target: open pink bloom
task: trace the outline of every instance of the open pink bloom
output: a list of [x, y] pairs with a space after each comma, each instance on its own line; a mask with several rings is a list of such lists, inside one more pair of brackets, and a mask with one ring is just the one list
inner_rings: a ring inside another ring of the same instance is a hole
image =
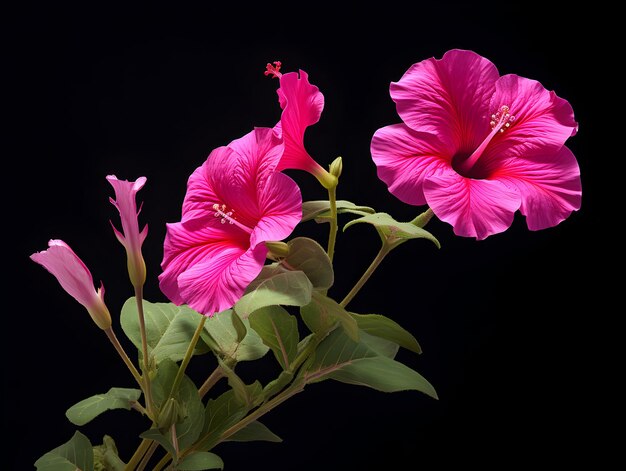
[[95, 323], [102, 329], [108, 329], [111, 325], [111, 319], [110, 314], [104, 302], [104, 288], [102, 284], [98, 291], [95, 290], [92, 276], [88, 268], [66, 243], [60, 240], [49, 240], [49, 249], [32, 254], [30, 258], [41, 265], [56, 277], [63, 289], [87, 309]]
[[572, 109], [567, 101], [546, 90], [539, 82], [514, 75], [500, 76], [495, 66], [488, 60], [471, 51], [451, 50], [439, 60], [432, 58], [413, 65], [398, 82], [391, 84], [390, 92], [404, 123], [380, 128], [372, 138], [371, 151], [380, 178], [389, 186], [389, 191], [404, 202], [415, 205], [428, 204], [439, 218], [451, 224], [458, 235], [481, 239], [508, 229], [518, 208], [525, 215], [529, 229], [538, 230], [556, 225], [580, 207], [581, 187], [579, 167], [573, 154], [563, 143], [578, 130]]
[[265, 75], [273, 75], [280, 79], [280, 87], [277, 91], [280, 106], [283, 111], [279, 122], [273, 130], [284, 140], [284, 153], [277, 167], [278, 171], [289, 169], [298, 169], [306, 171], [312, 174], [325, 186], [333, 182], [333, 177], [310, 156], [304, 146], [304, 135], [307, 127], [318, 122], [324, 107], [324, 97], [317, 86], [312, 85], [309, 81], [308, 74], [304, 71], [285, 73], [280, 73], [281, 62], [275, 62], [273, 66], [268, 63]]
[[120, 243], [124, 246], [127, 252], [129, 276], [134, 286], [143, 286], [146, 278], [146, 269], [144, 260], [141, 251], [141, 247], [147, 235], [148, 229], [147, 225], [139, 232], [138, 213], [136, 202], [136, 194], [143, 187], [147, 180], [146, 177], [140, 177], [134, 182], [123, 180], [118, 180], [115, 175], [109, 175], [106, 178], [113, 187], [116, 195], [116, 199], [110, 198], [110, 202], [118, 209], [121, 218], [123, 234], [115, 228], [112, 222], [111, 223], [115, 234]]
[[162, 265], [163, 273], [159, 276], [161, 291], [176, 304], [185, 303], [197, 311], [210, 316], [234, 305], [263, 267], [267, 253], [264, 241], [277, 241], [287, 237], [301, 220], [302, 200], [299, 188], [292, 179], [276, 170], [284, 149], [282, 142], [270, 128], [258, 128], [247, 135], [211, 152], [206, 162], [193, 173], [189, 179], [181, 223], [168, 224]]

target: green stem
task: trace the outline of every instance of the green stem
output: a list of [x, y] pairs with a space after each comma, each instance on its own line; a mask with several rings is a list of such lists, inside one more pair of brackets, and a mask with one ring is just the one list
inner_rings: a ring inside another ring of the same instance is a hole
[[143, 382], [141, 376], [124, 350], [111, 327], [104, 330], [104, 331], [118, 353], [139, 385], [142, 386]]
[[171, 457], [169, 453], [167, 453], [155, 466], [153, 470], [154, 471], [161, 471], [167, 464], [171, 459]]
[[124, 471], [134, 471], [151, 444], [152, 440], [147, 439], [143, 439], [135, 452], [126, 466]]
[[225, 377], [224, 370], [218, 365], [207, 379], [201, 386], [198, 391], [200, 399], [202, 399], [208, 392], [221, 378]]
[[338, 228], [337, 216], [336, 193], [336, 185], [328, 188], [329, 201], [330, 205], [330, 215], [331, 215], [329, 236], [327, 253], [331, 262], [332, 262], [334, 255], [336, 239]]
[[358, 281], [351, 290], [340, 303], [341, 307], [346, 307], [349, 302], [353, 299], [363, 286], [369, 279], [379, 265], [386, 256], [392, 249], [393, 245], [385, 241], [382, 246], [380, 250], [370, 265]]
[[203, 315], [197, 327], [189, 344], [184, 358], [178, 371], [171, 389], [169, 395], [168, 400], [174, 396], [184, 376], [184, 374], [192, 356], [195, 348], [205, 324], [207, 317]]
[[145, 469], [149, 462], [152, 456], [158, 447], [159, 444], [156, 442], [152, 442], [146, 453], [143, 458], [136, 471], [142, 471]]
[[138, 313], [142, 345], [142, 353], [143, 363], [142, 367], [143, 377], [143, 387], [146, 400], [146, 409], [147, 407], [149, 417], [153, 418], [154, 403], [152, 398], [151, 383], [149, 375], [149, 362], [147, 338], [145, 323], [145, 319], [143, 307], [143, 286], [135, 286], [135, 295]]

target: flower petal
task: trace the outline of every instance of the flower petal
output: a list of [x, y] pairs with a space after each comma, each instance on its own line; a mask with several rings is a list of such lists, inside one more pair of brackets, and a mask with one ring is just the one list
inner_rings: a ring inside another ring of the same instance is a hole
[[63, 289], [87, 309], [91, 308], [99, 303], [99, 298], [95, 289], [92, 276], [88, 268], [66, 243], [60, 240], [50, 240], [48, 249], [31, 255], [31, 259], [45, 268], [56, 277]]
[[318, 122], [324, 107], [324, 97], [317, 86], [310, 84], [306, 71], [300, 70], [299, 74], [294, 72], [283, 74], [280, 80], [280, 87], [277, 91], [280, 105], [283, 110], [280, 121], [281, 125], [280, 131], [284, 140], [285, 150], [277, 170], [281, 171], [287, 169], [300, 169], [313, 173], [317, 171], [319, 166], [305, 150], [303, 141], [306, 128]]
[[555, 152], [546, 151], [537, 153], [530, 158], [510, 158], [501, 163], [501, 168], [494, 177], [517, 188], [521, 196], [521, 212], [527, 217], [527, 224], [530, 230], [539, 230], [554, 226], [558, 224], [565, 219], [575, 210], [580, 209], [582, 192], [579, 167], [574, 154], [564, 145], [559, 151]]
[[134, 182], [124, 180], [120, 180], [114, 175], [108, 175], [106, 178], [112, 186], [114, 190], [116, 199], [110, 198], [110, 202], [119, 210], [124, 237], [120, 238], [117, 230], [114, 228], [118, 240], [131, 252], [136, 254], [140, 252], [143, 241], [140, 235], [138, 220], [138, 214], [136, 202], [136, 193], [146, 184], [147, 177], [140, 177]]
[[276, 172], [267, 180], [265, 187], [259, 189], [258, 202], [262, 215], [250, 238], [250, 243], [253, 248], [262, 241], [278, 241], [287, 237], [301, 220], [302, 216], [302, 196], [299, 188], [293, 180], [284, 174]]
[[556, 151], [562, 147], [567, 139], [575, 134], [578, 126], [574, 118], [573, 110], [569, 102], [559, 97], [552, 91], [546, 90], [539, 82], [511, 74], [502, 77], [495, 83], [495, 91], [490, 106], [490, 113], [494, 113], [504, 105], [510, 108], [510, 114], [515, 116], [515, 120], [505, 132], [496, 136], [489, 145], [485, 152], [492, 158], [497, 158], [504, 155], [514, 155], [521, 156], [534, 153], [540, 150], [549, 150]]
[[179, 276], [192, 266], [209, 260], [222, 252], [227, 252], [239, 256], [247, 250], [248, 244], [248, 235], [228, 224], [221, 225], [217, 218], [209, 216], [202, 219], [195, 219], [185, 223], [167, 224], [167, 231], [164, 246], [164, 258], [161, 265], [163, 272], [159, 277], [160, 287], [163, 293], [175, 304], [182, 304], [186, 301], [181, 294], [178, 282]]
[[182, 213], [182, 223], [197, 218], [203, 218], [214, 211], [212, 207], [214, 203], [221, 204], [221, 199], [215, 192], [208, 171], [207, 173], [208, 162], [214, 160], [220, 162], [228, 160], [232, 154], [232, 150], [225, 146], [214, 149], [210, 154], [206, 162], [195, 170], [189, 178], [187, 185], [187, 191], [183, 202]]
[[431, 58], [413, 65], [398, 82], [390, 84], [390, 94], [396, 104], [398, 113], [407, 126], [416, 131], [433, 133], [448, 146], [453, 146], [461, 151], [473, 151], [490, 132], [488, 115], [490, 99], [495, 91], [494, 87], [499, 75], [495, 65], [485, 58], [471, 51], [459, 50], [450, 50], [439, 60]]
[[378, 170], [378, 176], [388, 187], [390, 192], [405, 203], [415, 205], [427, 204], [423, 191], [423, 183], [425, 178], [435, 172], [440, 168], [450, 166], [450, 161], [454, 153], [453, 149], [445, 146], [445, 142], [438, 140], [433, 134], [417, 132], [402, 124], [395, 124], [377, 130], [372, 139], [371, 146], [371, 153]]
[[474, 237], [481, 240], [493, 234], [505, 231], [512, 223], [515, 211], [519, 208], [521, 203], [519, 195], [515, 188], [511, 188], [501, 181], [489, 180], [476, 180], [463, 177], [451, 169], [440, 172], [437, 176], [429, 176], [424, 183], [424, 192], [427, 201], [437, 217], [453, 226], [455, 235], [469, 237]]
[[234, 249], [230, 250], [221, 250], [208, 260], [195, 264], [181, 274], [178, 278], [178, 283], [182, 297], [191, 308], [203, 314], [211, 316], [215, 313], [232, 307], [243, 295], [248, 285], [260, 272], [264, 264], [268, 249], [262, 244], [241, 253]]

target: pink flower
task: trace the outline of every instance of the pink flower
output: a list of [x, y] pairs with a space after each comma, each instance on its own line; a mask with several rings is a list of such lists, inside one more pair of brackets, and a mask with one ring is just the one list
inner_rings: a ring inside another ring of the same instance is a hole
[[110, 328], [111, 324], [110, 314], [104, 302], [104, 288], [102, 284], [98, 291], [95, 290], [92, 276], [88, 268], [66, 243], [60, 240], [50, 240], [48, 250], [32, 254], [30, 258], [41, 265], [56, 277], [63, 289], [87, 309], [95, 323], [103, 330]]
[[280, 106], [283, 110], [280, 121], [275, 127], [275, 131], [284, 141], [284, 153], [277, 167], [278, 171], [289, 169], [298, 169], [306, 171], [313, 175], [327, 188], [337, 183], [337, 179], [331, 175], [310, 156], [304, 146], [304, 135], [307, 127], [318, 122], [324, 107], [324, 97], [317, 87], [311, 84], [305, 71], [293, 72], [284, 74], [280, 73], [281, 63], [277, 61], [273, 64], [267, 64], [265, 75], [272, 75], [280, 79], [280, 87], [277, 91]]
[[573, 154], [563, 143], [578, 130], [572, 109], [567, 101], [546, 90], [539, 82], [514, 75], [500, 76], [495, 66], [488, 60], [471, 51], [451, 50], [439, 60], [432, 58], [413, 65], [398, 82], [391, 84], [390, 92], [404, 123], [380, 128], [372, 138], [371, 151], [380, 178], [389, 186], [389, 191], [404, 202], [415, 205], [429, 204], [436, 215], [453, 226], [455, 234], [481, 239], [505, 230], [511, 225], [514, 214], [518, 209], [525, 215], [529, 229], [538, 230], [556, 225], [580, 208], [581, 188], [579, 167]]
[[141, 287], [145, 283], [146, 275], [146, 269], [144, 260], [141, 251], [141, 247], [147, 235], [148, 229], [147, 225], [139, 232], [138, 213], [136, 203], [136, 194], [144, 185], [147, 180], [146, 177], [140, 177], [135, 182], [131, 182], [124, 180], [118, 180], [115, 175], [109, 175], [106, 178], [113, 187], [116, 195], [116, 199], [110, 198], [110, 202], [118, 209], [121, 218], [123, 234], [119, 232], [111, 222], [115, 234], [120, 243], [124, 246], [127, 252], [128, 268], [129, 274], [132, 284], [136, 287]]
[[168, 224], [162, 265], [163, 271], [159, 278], [161, 290], [176, 304], [185, 303], [197, 311], [209, 316], [232, 306], [243, 294], [246, 288], [262, 269], [268, 250], [263, 242], [281, 240], [289, 235], [300, 220], [302, 200], [299, 188], [289, 177], [276, 171], [284, 149], [282, 142], [269, 128], [258, 128], [247, 135], [211, 152], [206, 162], [190, 176], [183, 206], [183, 214], [181, 223]]

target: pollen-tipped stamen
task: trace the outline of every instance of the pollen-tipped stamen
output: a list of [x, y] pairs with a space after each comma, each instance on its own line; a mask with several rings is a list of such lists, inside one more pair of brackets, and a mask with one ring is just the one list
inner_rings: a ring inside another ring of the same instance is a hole
[[215, 211], [214, 216], [217, 218], [221, 218], [221, 224], [225, 224], [227, 223], [235, 226], [250, 234], [253, 230], [239, 222], [234, 215], [235, 210], [234, 209], [227, 211], [228, 207], [224, 204], [219, 204], [215, 203], [212, 207]]

